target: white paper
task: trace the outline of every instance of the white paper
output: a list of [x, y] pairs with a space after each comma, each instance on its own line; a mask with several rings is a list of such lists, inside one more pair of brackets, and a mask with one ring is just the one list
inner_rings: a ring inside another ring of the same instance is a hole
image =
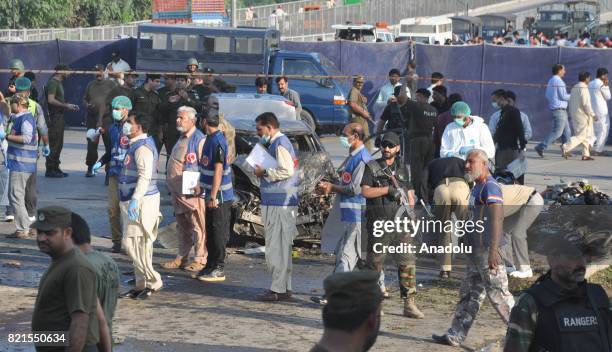
[[276, 159], [271, 156], [268, 152], [262, 145], [258, 143], [254, 147], [249, 155], [246, 159], [246, 161], [251, 167], [256, 168], [254, 167], [259, 166], [265, 169], [274, 169], [278, 167]]
[[195, 171], [184, 171], [182, 177], [182, 194], [187, 195], [193, 195], [193, 188], [194, 188], [198, 185], [200, 177], [200, 173]]

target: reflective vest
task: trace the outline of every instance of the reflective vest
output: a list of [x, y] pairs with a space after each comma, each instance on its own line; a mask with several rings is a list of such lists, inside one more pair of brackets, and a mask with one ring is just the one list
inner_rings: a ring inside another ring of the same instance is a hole
[[539, 279], [533, 286], [526, 290], [536, 301], [538, 309], [538, 315], [534, 338], [528, 351], [553, 351], [557, 352], [576, 351], [591, 351], [596, 352], [612, 350], [612, 328], [610, 324], [610, 313], [609, 308], [610, 302], [606, 293], [601, 286], [588, 283], [579, 284], [582, 293], [571, 294], [559, 292], [558, 286], [553, 283], [549, 273]]
[[111, 157], [109, 163], [109, 168], [108, 172], [110, 176], [116, 176], [120, 175], [123, 165], [124, 157], [128, 150], [129, 146], [129, 138], [123, 134], [122, 130], [122, 126], [120, 123], [114, 122], [111, 126], [109, 130], [110, 135], [111, 153]]
[[261, 204], [268, 206], [298, 206], [298, 183], [297, 160], [295, 152], [291, 143], [285, 135], [281, 135], [272, 141], [268, 148], [268, 151], [276, 160], [278, 147], [281, 146], [288, 150], [294, 162], [294, 174], [290, 177], [284, 180], [270, 182], [264, 177], [260, 178], [261, 182], [260, 186], [261, 198]]
[[213, 161], [215, 151], [219, 145], [223, 151], [224, 156], [223, 165], [223, 172], [219, 191], [217, 197], [221, 196], [220, 201], [221, 203], [234, 200], [234, 195], [232, 183], [232, 173], [231, 168], [227, 161], [228, 153], [228, 147], [224, 136], [220, 130], [210, 135], [207, 136], [202, 150], [202, 154], [199, 165], [199, 169], [201, 174], [200, 179], [200, 184], [202, 188], [206, 193], [206, 198], [210, 200], [210, 194], [212, 187], [214, 172], [214, 165]]
[[28, 99], [28, 110], [34, 117], [36, 121], [37, 113], [37, 102], [31, 99]]
[[13, 124], [11, 130], [11, 134], [16, 135], [23, 135], [22, 128], [24, 122], [29, 122], [32, 127], [32, 137], [29, 143], [25, 144], [20, 143], [8, 142], [8, 151], [7, 149], [8, 158], [7, 165], [9, 170], [13, 171], [31, 173], [35, 173], [38, 155], [38, 141], [34, 116], [29, 112], [25, 112], [13, 117]]
[[149, 136], [143, 139], [140, 139], [130, 145], [124, 160], [122, 169], [118, 179], [119, 185], [120, 201], [126, 201], [131, 200], [137, 184], [138, 178], [138, 172], [135, 157], [135, 153], [138, 148], [143, 147], [149, 148], [153, 153], [154, 161], [151, 178], [145, 195], [147, 196], [159, 193], [156, 180], [157, 172], [158, 153], [153, 138]]
[[[346, 222], [360, 222], [365, 209], [366, 201], [361, 192], [352, 196], [340, 194], [341, 221]], [[361, 164], [365, 169], [365, 166], [372, 158], [367, 149], [362, 145], [360, 150], [355, 155], [351, 156], [345, 167], [344, 171], [342, 172], [341, 183], [342, 187], [350, 187], [354, 179], [356, 170]]]
[[[199, 170], [198, 153], [199, 155], [198, 147], [202, 140], [206, 138], [206, 137], [197, 127], [195, 131], [189, 138], [183, 164], [183, 171], [193, 171], [198, 172]], [[174, 148], [179, 144], [177, 143]]]

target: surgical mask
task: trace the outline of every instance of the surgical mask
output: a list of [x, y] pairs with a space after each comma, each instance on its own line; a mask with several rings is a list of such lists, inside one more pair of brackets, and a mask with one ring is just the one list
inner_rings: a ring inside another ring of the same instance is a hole
[[127, 136], [129, 136], [130, 135], [132, 130], [132, 126], [129, 122], [125, 122], [123, 125], [122, 130], [123, 134]]
[[340, 140], [340, 144], [345, 148], [350, 148], [351, 146], [348, 140], [348, 137], [344, 136], [340, 136], [339, 138]]
[[500, 108], [499, 104], [497, 102], [493, 102], [491, 103], [492, 107], [496, 110], [499, 110]]
[[270, 141], [270, 136], [265, 135], [260, 137], [260, 141], [263, 145], [267, 145]]
[[462, 118], [455, 118], [454, 121], [458, 126], [463, 127], [465, 123], [465, 120]]
[[122, 112], [119, 110], [113, 110], [112, 113], [113, 119], [116, 121], [121, 121], [123, 118]]

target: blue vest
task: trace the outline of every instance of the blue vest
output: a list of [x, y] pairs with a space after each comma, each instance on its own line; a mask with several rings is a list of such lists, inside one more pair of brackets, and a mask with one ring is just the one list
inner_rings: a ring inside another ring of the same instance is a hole
[[38, 140], [35, 120], [33, 116], [30, 112], [26, 112], [14, 117], [13, 118], [13, 125], [11, 130], [11, 134], [18, 135], [23, 135], [22, 126], [25, 121], [29, 122], [32, 127], [32, 132], [33, 134], [30, 142], [26, 144], [10, 142], [8, 142], [7, 158], [8, 160], [7, 165], [9, 170], [19, 172], [32, 173], [36, 172], [38, 153]]
[[122, 124], [115, 122], [111, 126], [109, 132], [110, 132], [111, 156], [109, 163], [109, 168], [108, 172], [110, 176], [116, 176], [120, 175], [123, 165], [123, 161], [115, 159], [118, 156], [124, 155], [127, 153], [129, 146], [129, 138], [123, 135], [122, 128]]
[[294, 162], [294, 174], [285, 180], [270, 182], [264, 177], [260, 178], [261, 182], [260, 189], [262, 199], [261, 204], [268, 206], [298, 206], [298, 181], [297, 158], [293, 146], [288, 138], [284, 134], [274, 140], [268, 147], [268, 151], [276, 160], [277, 154], [277, 147], [282, 146], [287, 150], [288, 150]]
[[234, 195], [232, 183], [232, 173], [231, 168], [227, 161], [227, 154], [228, 148], [226, 140], [221, 131], [217, 130], [214, 134], [207, 136], [202, 151], [202, 156], [199, 165], [199, 169], [201, 174], [200, 179], [200, 186], [205, 190], [207, 199], [210, 199], [210, 194], [212, 187], [214, 172], [214, 165], [213, 161], [215, 151], [219, 145], [223, 151], [224, 156], [223, 165], [223, 171], [220, 188], [221, 202], [233, 201]]
[[[187, 148], [183, 162], [183, 171], [193, 171], [198, 172], [199, 170], [198, 153], [199, 155], [198, 147], [202, 140], [206, 137], [200, 130], [196, 128], [195, 132], [190, 136], [188, 141]], [[173, 147], [176, 148], [178, 143]]]
[[153, 139], [150, 136], [144, 139], [141, 139], [130, 145], [123, 163], [123, 167], [119, 176], [119, 185], [120, 201], [126, 201], [131, 200], [138, 180], [138, 172], [135, 157], [135, 153], [138, 148], [143, 147], [149, 148], [153, 152], [154, 160], [153, 170], [150, 183], [145, 194], [147, 196], [159, 193], [156, 180], [157, 172], [158, 153]]
[[[361, 222], [363, 213], [365, 209], [366, 201], [362, 194], [360, 193], [350, 196], [344, 194], [340, 194], [341, 221], [346, 222]], [[355, 171], [361, 163], [367, 164], [372, 158], [366, 147], [362, 147], [362, 149], [350, 158], [346, 165], [342, 174], [341, 185], [345, 187], [350, 187], [355, 176]]]

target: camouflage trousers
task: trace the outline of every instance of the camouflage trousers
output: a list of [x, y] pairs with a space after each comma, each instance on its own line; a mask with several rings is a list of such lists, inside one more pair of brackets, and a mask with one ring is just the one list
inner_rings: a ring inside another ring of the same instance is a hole
[[468, 265], [466, 269], [466, 275], [460, 287], [459, 294], [460, 299], [455, 312], [451, 327], [448, 331], [448, 334], [456, 336], [461, 340], [465, 339], [484, 301], [485, 297], [488, 297], [492, 305], [506, 325], [508, 323], [510, 312], [514, 304], [514, 299], [508, 288], [508, 278], [504, 264], [498, 266], [496, 270], [490, 270], [488, 266], [488, 248], [477, 248], [473, 247], [473, 253], [468, 255]]

